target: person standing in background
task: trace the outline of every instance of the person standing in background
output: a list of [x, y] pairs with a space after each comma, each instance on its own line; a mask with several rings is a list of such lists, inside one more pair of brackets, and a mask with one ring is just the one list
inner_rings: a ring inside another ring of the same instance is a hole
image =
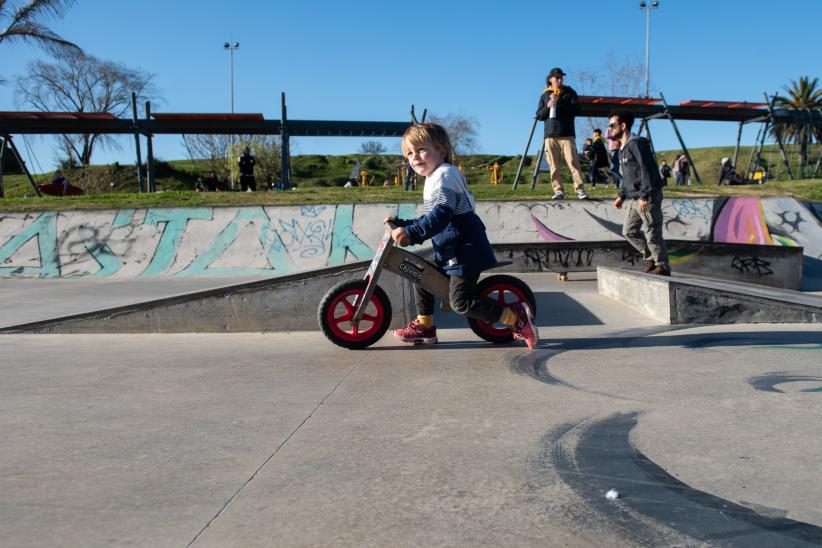
[[565, 196], [558, 168], [560, 157], [564, 157], [571, 173], [578, 199], [587, 199], [575, 140], [575, 118], [579, 110], [578, 96], [573, 88], [564, 85], [564, 72], [558, 66], [551, 69], [546, 80], [547, 87], [540, 98], [535, 117], [544, 123], [544, 151], [550, 167], [551, 182], [554, 193], [551, 200], [562, 200]]

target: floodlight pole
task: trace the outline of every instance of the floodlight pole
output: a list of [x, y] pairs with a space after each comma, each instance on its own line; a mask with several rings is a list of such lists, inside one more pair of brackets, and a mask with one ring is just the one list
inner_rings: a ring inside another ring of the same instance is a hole
[[645, 68], [645, 96], [646, 98], [650, 97], [649, 92], [649, 75], [650, 53], [650, 18], [651, 8], [655, 9], [658, 8], [659, 4], [658, 0], [650, 0], [646, 2], [644, 0], [640, 2], [640, 8], [646, 11], [646, 45]]
[[[224, 49], [230, 52], [230, 104], [231, 114], [234, 114], [234, 51], [239, 48], [240, 44], [232, 41], [232, 42], [224, 42]], [[234, 134], [230, 134], [230, 139], [229, 161], [231, 166], [231, 185], [232, 191], [235, 187], [234, 154], [233, 146], [234, 144]]]
[[230, 52], [230, 101], [231, 113], [234, 114], [234, 51], [239, 48], [240, 45], [239, 42], [224, 42], [224, 49]]

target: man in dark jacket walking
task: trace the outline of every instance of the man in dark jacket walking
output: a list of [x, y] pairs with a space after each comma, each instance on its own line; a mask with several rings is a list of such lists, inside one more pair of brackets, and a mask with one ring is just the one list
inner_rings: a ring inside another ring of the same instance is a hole
[[642, 271], [670, 277], [667, 251], [662, 232], [662, 181], [656, 161], [648, 140], [629, 132], [635, 119], [629, 112], [618, 111], [609, 115], [609, 127], [612, 135], [620, 141], [620, 167], [622, 178], [619, 194], [613, 205], [619, 209], [626, 203], [627, 210], [622, 233], [628, 241], [646, 260]]
[[578, 198], [587, 200], [588, 196], [584, 189], [584, 182], [581, 171], [579, 157], [576, 147], [574, 122], [579, 109], [578, 95], [571, 87], [563, 85], [565, 74], [560, 68], [556, 67], [551, 69], [546, 80], [547, 88], [540, 98], [536, 114], [537, 119], [544, 122], [544, 151], [550, 167], [551, 181], [554, 192], [552, 199], [557, 200], [564, 198], [563, 184], [560, 178], [558, 169], [560, 156], [564, 156], [566, 162], [571, 172]]

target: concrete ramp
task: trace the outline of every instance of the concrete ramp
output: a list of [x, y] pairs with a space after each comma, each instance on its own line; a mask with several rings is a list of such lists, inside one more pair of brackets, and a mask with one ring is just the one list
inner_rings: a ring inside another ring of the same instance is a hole
[[[371, 261], [361, 261], [340, 266], [317, 269], [291, 275], [233, 284], [207, 290], [188, 292], [142, 302], [68, 315], [62, 315], [44, 320], [0, 327], [0, 333], [80, 334], [85, 333], [226, 333], [318, 330], [317, 309], [321, 299], [329, 288], [344, 280], [362, 278]], [[415, 313], [412, 285], [399, 277], [386, 273], [378, 281], [392, 301], [392, 327], [397, 327], [409, 321], [410, 315]]]
[[794, 291], [688, 275], [668, 277], [600, 266], [597, 271], [599, 294], [615, 299], [629, 307], [666, 324], [797, 323], [822, 323], [822, 297]]

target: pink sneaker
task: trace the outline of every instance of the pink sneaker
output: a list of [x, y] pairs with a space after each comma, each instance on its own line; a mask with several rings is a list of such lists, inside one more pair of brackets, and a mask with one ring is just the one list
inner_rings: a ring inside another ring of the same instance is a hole
[[517, 340], [524, 340], [529, 349], [534, 349], [537, 345], [539, 341], [539, 335], [537, 327], [533, 322], [534, 318], [529, 306], [525, 301], [511, 307], [517, 315], [517, 320], [513, 327], [514, 337]]
[[436, 327], [427, 328], [416, 319], [403, 328], [392, 330], [394, 336], [402, 341], [417, 344], [435, 344], [438, 340], [436, 333]]

